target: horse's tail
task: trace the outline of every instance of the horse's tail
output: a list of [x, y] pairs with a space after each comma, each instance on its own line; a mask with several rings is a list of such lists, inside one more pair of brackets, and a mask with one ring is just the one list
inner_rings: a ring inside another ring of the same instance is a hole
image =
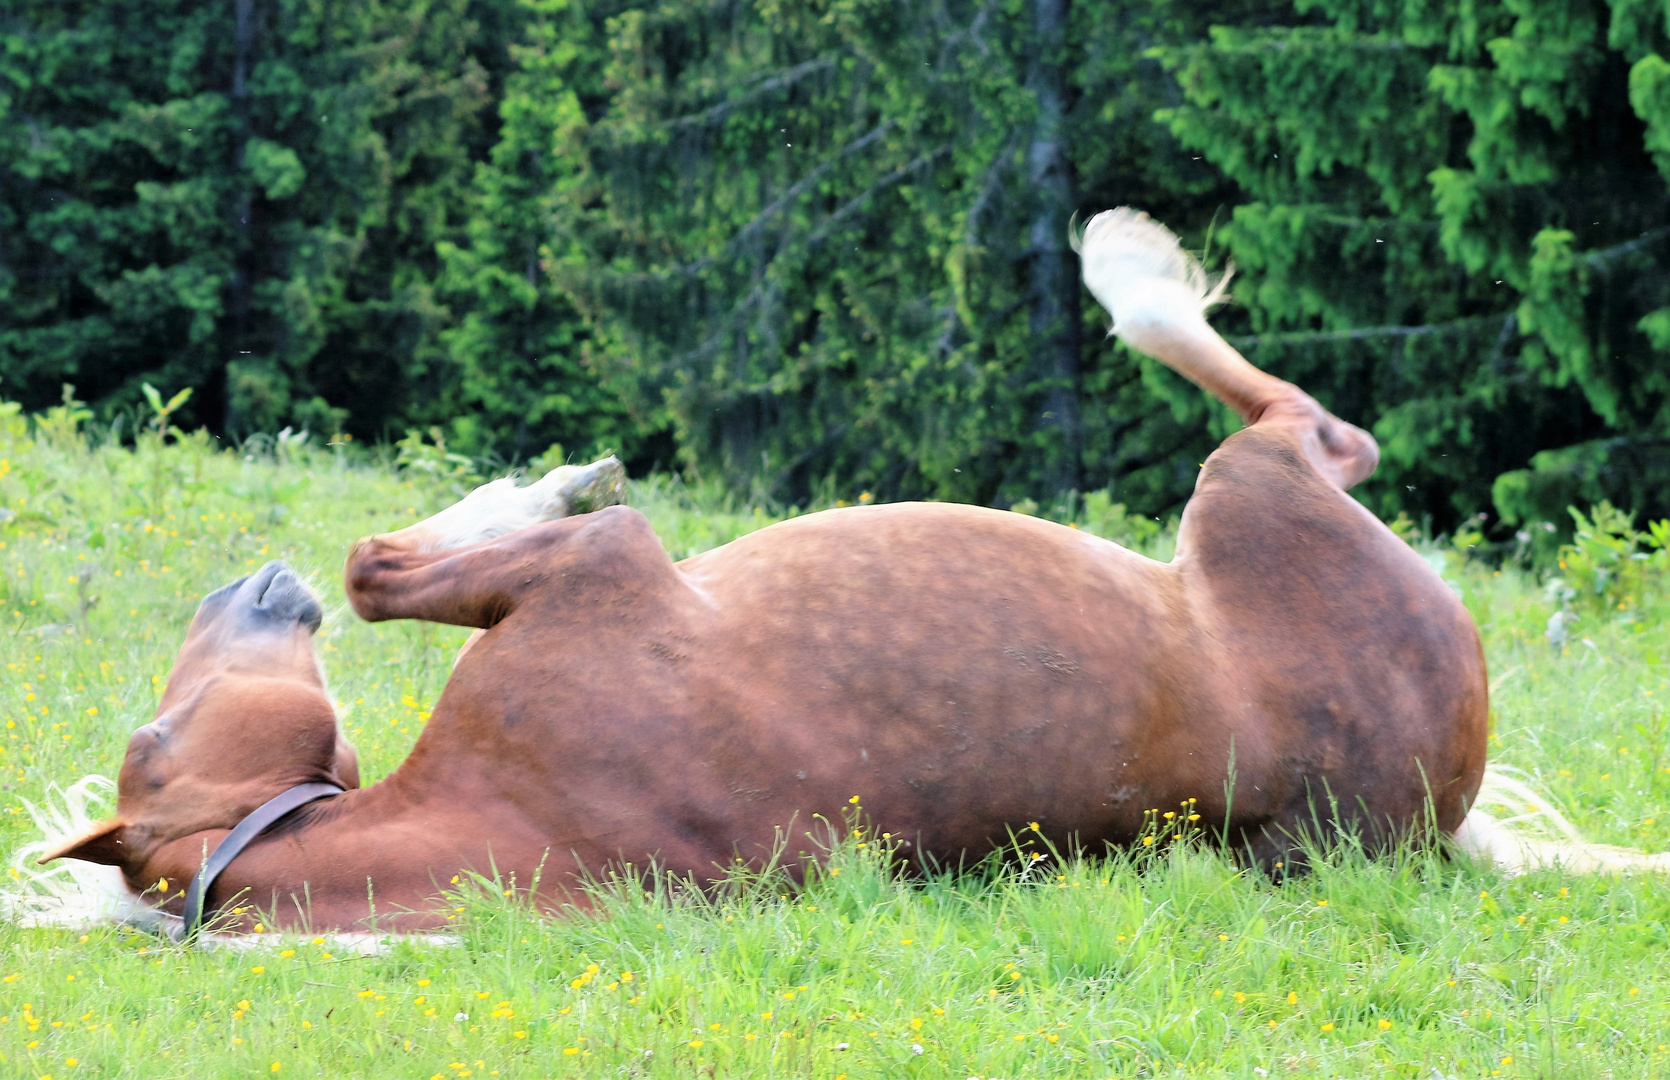
[[1607, 874], [1639, 871], [1670, 872], [1670, 853], [1650, 854], [1634, 849], [1588, 842], [1546, 793], [1539, 792], [1525, 781], [1525, 774], [1506, 766], [1492, 765], [1486, 767], [1483, 783], [1472, 808], [1452, 838], [1461, 851], [1487, 861], [1510, 875], [1555, 866], [1580, 874]]

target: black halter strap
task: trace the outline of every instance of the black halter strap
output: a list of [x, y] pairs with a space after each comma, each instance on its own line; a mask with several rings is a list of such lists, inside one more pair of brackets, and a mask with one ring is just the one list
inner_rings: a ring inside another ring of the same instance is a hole
[[254, 839], [284, 816], [307, 803], [342, 793], [344, 789], [331, 783], [308, 783], [293, 787], [264, 803], [244, 818], [208, 856], [186, 890], [184, 920], [179, 940], [192, 943], [200, 932], [203, 918], [203, 908], [208, 891], [218, 877]]

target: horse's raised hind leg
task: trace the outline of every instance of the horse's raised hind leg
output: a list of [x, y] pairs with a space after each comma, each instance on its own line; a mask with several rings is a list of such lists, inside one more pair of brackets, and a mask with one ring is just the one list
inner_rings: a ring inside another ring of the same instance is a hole
[[567, 519], [580, 526], [590, 514], [623, 500], [625, 472], [613, 456], [585, 466], [561, 466], [529, 486], [519, 487], [508, 477], [479, 487], [457, 503], [407, 528], [359, 540], [349, 555], [345, 573], [348, 598], [358, 614], [370, 621], [410, 618], [483, 628], [493, 625], [507, 614], [521, 585], [528, 583], [534, 561], [550, 551], [570, 529], [554, 533], [536, 527]]
[[1175, 568], [1200, 638], [1217, 651], [1188, 667], [1188, 678], [1216, 686], [1220, 713], [1236, 738], [1233, 840], [1257, 864], [1284, 874], [1303, 865], [1305, 846], [1297, 838], [1351, 832], [1372, 852], [1431, 827], [1451, 833], [1462, 823], [1483, 774], [1488, 726], [1488, 688], [1478, 634], [1464, 605], [1430, 567], [1344, 490], [1370, 476], [1379, 458], [1373, 436], [1330, 414], [1300, 388], [1254, 368], [1207, 324], [1203, 312], [1224, 293], [1167, 229], [1139, 213], [1125, 208], [1095, 216], [1080, 241], [1085, 283], [1114, 317], [1113, 332], [1129, 345], [1162, 361], [1237, 411], [1248, 427], [1226, 438], [1203, 465], [1179, 527]]
[[1084, 283], [1115, 319], [1112, 332], [1133, 348], [1163, 362], [1236, 411], [1247, 425], [1270, 424], [1294, 427], [1308, 458], [1321, 474], [1343, 490], [1369, 477], [1378, 463], [1378, 447], [1370, 434], [1329, 414], [1315, 400], [1294, 385], [1253, 367], [1207, 323], [1203, 313], [1226, 296], [1227, 276], [1214, 282], [1168, 229], [1138, 211], [1122, 208], [1095, 215], [1075, 242], [1081, 253]]

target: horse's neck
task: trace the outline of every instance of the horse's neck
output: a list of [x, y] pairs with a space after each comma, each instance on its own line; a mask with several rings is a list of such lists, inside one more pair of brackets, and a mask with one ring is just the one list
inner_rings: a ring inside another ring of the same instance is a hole
[[268, 912], [281, 926], [402, 931], [438, 928], [447, 923], [440, 900], [447, 890], [457, 888], [455, 875], [466, 869], [490, 870], [492, 862], [488, 836], [467, 796], [454, 806], [448, 800], [416, 797], [408, 786], [393, 777], [369, 788], [355, 790], [300, 810], [296, 821], [253, 844], [226, 869], [210, 896], [219, 907], [235, 902]]

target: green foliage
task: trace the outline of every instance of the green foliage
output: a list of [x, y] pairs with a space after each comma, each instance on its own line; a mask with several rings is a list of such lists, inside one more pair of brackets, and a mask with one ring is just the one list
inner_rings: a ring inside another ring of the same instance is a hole
[[396, 443], [398, 466], [403, 470], [415, 471], [448, 482], [460, 496], [484, 479], [476, 469], [476, 463], [468, 456], [449, 450], [444, 432], [439, 426], [428, 429], [429, 442], [425, 442], [425, 433], [412, 429], [408, 430], [405, 437]]
[[204, 388], [183, 416], [235, 435], [293, 424], [333, 432], [346, 423], [365, 436], [377, 436], [392, 420], [451, 415], [458, 401], [436, 334], [448, 319], [433, 297], [437, 240], [456, 227], [467, 199], [473, 142], [482, 140], [489, 79], [472, 51], [493, 46], [477, 29], [486, 4], [455, 0], [329, 5], [302, 0], [254, 0], [246, 4], [9, 4], [0, 18], [0, 156], [7, 179], [0, 192], [0, 368], [11, 394], [36, 403], [61, 381], [75, 381], [104, 416], [138, 399], [140, 382]]
[[[1237, 340], [1254, 361], [1310, 390], [1345, 417], [1371, 426], [1383, 447], [1382, 467], [1362, 497], [1379, 511], [1430, 515], [1442, 530], [1491, 502], [1507, 522], [1559, 519], [1568, 502], [1610, 497], [1655, 514], [1670, 510], [1661, 484], [1631, 484], [1631, 475], [1664, 474], [1669, 392], [1663, 356], [1670, 289], [1670, 240], [1663, 154], [1654, 158], [1664, 124], [1665, 11], [1647, 5], [1586, 0], [1501, 0], [1456, 6], [1413, 0], [1304, 0], [1274, 25], [1219, 28], [1210, 40], [1163, 52], [1188, 100], [1163, 114], [1178, 137], [1217, 165], [1245, 192], [1220, 236], [1244, 274], [1239, 292], [1250, 334]], [[1578, 455], [1595, 465], [1580, 483], [1559, 454]]]
[[1103, 199], [1142, 199], [1174, 219], [1208, 218], [1214, 180], [1151, 117], [1170, 89], [1144, 45], [1201, 32], [1216, 12], [1240, 8], [1162, 3], [1107, 14], [1082, 4], [1052, 24], [1045, 5], [673, 3], [652, 6], [568, 5], [565, 54], [548, 47], [521, 54], [551, 103], [506, 114], [504, 140], [562, 146], [561, 163], [521, 205], [553, 223], [547, 272], [585, 317], [592, 363], [639, 416], [670, 419], [685, 468], [797, 502], [835, 482], [844, 493], [1000, 502], [1115, 484], [1143, 503], [1175, 504], [1193, 478], [1174, 463], [1177, 446], [1201, 444], [1196, 408], [1181, 415], [1145, 408], [1142, 367], [1123, 351], [1083, 345], [1101, 336], [1103, 315], [1083, 308], [1064, 229], [1082, 194], [1065, 182], [1075, 168]]
[[1548, 594], [1588, 615], [1635, 620], [1649, 615], [1657, 620], [1670, 614], [1664, 588], [1670, 581], [1670, 519], [1650, 523], [1645, 533], [1633, 528], [1633, 517], [1604, 501], [1592, 507], [1588, 517], [1574, 507], [1568, 509], [1575, 524], [1573, 540], [1558, 550], [1558, 576], [1549, 579]]
[[[1068, 493], [1045, 511], [1036, 500], [1028, 498], [1013, 503], [1009, 509], [1013, 512], [1042, 517], [1082, 530], [1132, 549], [1158, 555], [1154, 545], [1169, 546], [1171, 538], [1161, 536], [1166, 530], [1158, 520], [1132, 513], [1124, 503], [1114, 503], [1111, 492], [1105, 489], [1080, 496], [1076, 493]], [[1175, 532], [1175, 520], [1170, 531]]]
[[551, 280], [556, 204], [575, 182], [576, 131], [586, 126], [585, 112], [569, 74], [596, 45], [578, 4], [525, 4], [520, 38], [506, 55], [515, 66], [507, 72], [497, 104], [499, 134], [485, 161], [478, 163], [470, 192], [470, 215], [459, 234], [437, 246], [442, 265], [436, 294], [454, 308], [455, 319], [439, 336], [460, 382], [461, 413], [451, 419], [455, 442], [477, 453], [488, 450], [519, 460], [556, 441], [575, 448], [588, 460], [613, 449], [646, 464], [671, 464], [668, 450], [645, 442], [667, 424], [658, 402], [629, 402], [599, 367], [591, 338], [576, 309]]
[[374, 441], [439, 426], [458, 454], [522, 462], [554, 443], [753, 492], [775, 505], [872, 494], [1051, 505], [1098, 490], [1142, 519], [1174, 513], [1191, 490], [1199, 461], [1238, 421], [1178, 376], [1103, 339], [1104, 314], [1085, 302], [1064, 236], [1070, 214], [1131, 202], [1173, 225], [1215, 265], [1237, 264], [1239, 304], [1217, 317], [1238, 347], [1380, 438], [1383, 466], [1360, 497], [1387, 517], [1403, 511], [1445, 533], [1487, 506], [1507, 525], [1564, 520], [1563, 506], [1608, 500], [1650, 515], [1670, 513], [1670, 72], [1670, 14], [1655, 0], [1225, 0], [1124, 4], [973, 0], [393, 0], [340, 6], [300, 0], [133, 5], [20, 0], [0, 12], [0, 377], [35, 411], [73, 382], [103, 425], [144, 404], [141, 385], [196, 388], [177, 421], [235, 439], [283, 428]]

